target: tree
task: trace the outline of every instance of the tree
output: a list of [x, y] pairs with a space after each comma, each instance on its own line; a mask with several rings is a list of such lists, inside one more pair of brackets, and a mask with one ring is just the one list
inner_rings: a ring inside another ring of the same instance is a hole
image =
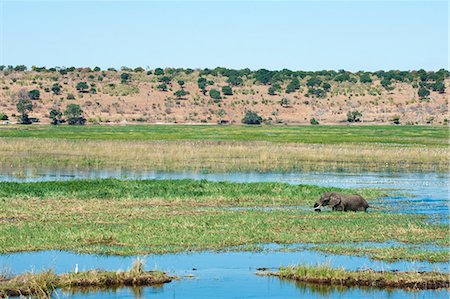
[[323, 81], [319, 78], [317, 77], [313, 77], [309, 79], [308, 78], [306, 85], [309, 87], [319, 86], [322, 82]]
[[162, 83], [156, 86], [158, 90], [159, 89], [161, 91], [165, 91], [163, 92], [167, 91], [167, 85], [166, 83]]
[[362, 117], [362, 113], [361, 113], [358, 111], [348, 111], [347, 116], [347, 121], [352, 123], [355, 122], [360, 122], [360, 118]]
[[57, 125], [61, 123], [62, 121], [62, 112], [58, 109], [51, 109], [49, 113], [49, 117], [51, 120], [51, 124], [53, 125]]
[[363, 83], [372, 83], [372, 80], [370, 76], [370, 73], [365, 72], [360, 75], [360, 82]]
[[243, 79], [235, 75], [232, 75], [228, 77], [227, 82], [228, 83], [232, 85], [233, 86], [239, 86], [243, 84]]
[[0, 113], [0, 120], [5, 121], [9, 119], [8, 115], [4, 113]]
[[189, 94], [189, 92], [184, 90], [185, 89], [181, 89], [177, 91], [173, 94], [178, 98], [182, 98], [187, 95]]
[[40, 97], [40, 91], [36, 89], [29, 91], [29, 93], [28, 94], [30, 99], [33, 100], [38, 100]]
[[255, 79], [262, 84], [268, 84], [271, 80], [274, 74], [274, 72], [272, 72], [266, 69], [261, 69], [255, 72]]
[[418, 91], [418, 94], [420, 98], [425, 98], [429, 96], [430, 95], [430, 91], [426, 88], [425, 87], [421, 87]]
[[96, 72], [100, 71], [101, 69], [101, 68], [97, 66], [95, 67], [94, 67], [93, 71]]
[[268, 89], [268, 94], [271, 95], [276, 95], [276, 90], [274, 86], [270, 86]]
[[215, 89], [211, 89], [209, 92], [210, 97], [216, 100], [220, 100], [221, 98], [220, 91], [219, 91]]
[[295, 78], [287, 85], [286, 92], [287, 93], [289, 93], [294, 92], [294, 91], [299, 89], [300, 87], [300, 83], [298, 79], [296, 78]]
[[52, 91], [55, 95], [59, 95], [61, 92], [61, 87], [58, 83], [56, 83], [54, 84], [53, 85], [51, 89]]
[[380, 82], [383, 87], [388, 90], [391, 88], [392, 82], [390, 79], [385, 78]]
[[263, 120], [261, 116], [259, 116], [256, 112], [252, 111], [246, 111], [246, 112], [243, 119], [242, 118], [242, 123], [247, 124], [253, 125], [257, 125], [261, 124], [262, 120]]
[[233, 95], [233, 92], [231, 87], [229, 86], [223, 86], [222, 89], [222, 93], [225, 95]]
[[288, 107], [290, 106], [290, 102], [288, 98], [285, 97], [280, 100], [280, 105], [283, 107]]
[[29, 93], [25, 89], [21, 89], [17, 94], [18, 101], [16, 105], [18, 111], [20, 115], [18, 118], [19, 123], [24, 124], [31, 124], [31, 120], [29, 119], [28, 112], [32, 111], [33, 110], [33, 106], [31, 101], [29, 97]]
[[445, 86], [444, 82], [440, 81], [439, 81], [437, 82], [436, 82], [431, 86], [433, 91], [436, 91], [440, 93], [444, 93], [445, 91]]
[[85, 82], [80, 82], [76, 85], [76, 88], [79, 92], [83, 93], [87, 92], [87, 90], [89, 87], [87, 83]]
[[183, 80], [178, 80], [178, 84], [179, 84], [182, 89], [185, 83], [185, 81]]
[[322, 85], [322, 86], [325, 91], [329, 91], [331, 88], [331, 84], [327, 83], [329, 82], [324, 82]]
[[76, 104], [69, 104], [64, 112], [64, 116], [65, 116], [69, 125], [84, 125], [86, 121], [86, 120], [82, 115], [83, 112], [80, 106]]
[[393, 123], [398, 125], [399, 123], [400, 125], [400, 116], [396, 115], [392, 117], [392, 121]]
[[128, 73], [122, 73], [120, 77], [121, 79], [121, 83], [123, 84], [127, 84], [131, 79], [131, 75]]
[[310, 124], [313, 125], [319, 125], [319, 121], [314, 118], [313, 118], [311, 119], [310, 120]]
[[164, 70], [161, 68], [156, 68], [154, 72], [155, 75], [158, 76], [162, 75], [164, 74]]
[[168, 76], [164, 76], [160, 77], [158, 81], [160, 82], [164, 82], [166, 84], [170, 84], [171, 82], [171, 78]]

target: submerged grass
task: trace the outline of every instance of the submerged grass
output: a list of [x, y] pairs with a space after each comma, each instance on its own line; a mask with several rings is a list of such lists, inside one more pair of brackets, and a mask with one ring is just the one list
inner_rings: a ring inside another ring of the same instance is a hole
[[121, 167], [129, 169], [147, 169], [169, 171], [180, 171], [184, 170], [199, 171], [203, 170], [220, 172], [237, 171], [275, 171], [328, 170], [379, 171], [398, 170], [447, 171], [449, 159], [447, 147], [448, 143], [448, 131], [445, 127], [331, 126], [316, 127], [306, 126], [293, 127], [205, 126], [144, 126], [94, 126], [80, 127], [20, 126], [0, 128], [0, 166], [5, 167], [99, 167]]
[[365, 286], [387, 288], [429, 289], [447, 288], [450, 287], [450, 277], [448, 273], [428, 272], [395, 272], [367, 270], [361, 271], [347, 271], [343, 269], [333, 268], [327, 265], [321, 265], [317, 266], [301, 266], [281, 267], [278, 273], [261, 273], [261, 275], [268, 275], [277, 276], [281, 278], [290, 279], [305, 282], [319, 284], [347, 286]]
[[[430, 243], [449, 246], [448, 226], [427, 223], [424, 216], [397, 214], [386, 214], [378, 212], [361, 213], [327, 212], [318, 213], [291, 209], [262, 209], [233, 210], [228, 207], [253, 206], [311, 205], [321, 193], [335, 188], [302, 185], [296, 186], [279, 183], [225, 183], [187, 180], [157, 181], [82, 180], [80, 181], [36, 183], [0, 183], [0, 215], [7, 216], [0, 219], [0, 253], [31, 250], [60, 249], [94, 253], [128, 255], [173, 252], [189, 250], [219, 250], [233, 246], [267, 243], [312, 243], [316, 244], [352, 242], [383, 242], [391, 240], [413, 244]], [[361, 191], [368, 199], [377, 196], [377, 191]], [[356, 191], [342, 188], [340, 192], [353, 193]], [[408, 251], [404, 258], [414, 259], [416, 255], [408, 256]]]
[[114, 272], [108, 271], [93, 270], [78, 273], [72, 272], [59, 275], [50, 270], [40, 273], [27, 273], [12, 277], [0, 280], [0, 298], [19, 296], [29, 296], [43, 298], [50, 298], [52, 292], [56, 289], [70, 290], [82, 288], [101, 288], [110, 287], [141, 286], [158, 285], [169, 282], [175, 278], [159, 271], [143, 271], [143, 260], [136, 260], [128, 271], [118, 271]]

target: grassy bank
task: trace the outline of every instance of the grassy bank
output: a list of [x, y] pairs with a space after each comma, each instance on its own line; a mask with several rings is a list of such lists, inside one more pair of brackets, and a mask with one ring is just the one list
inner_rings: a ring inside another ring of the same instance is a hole
[[76, 273], [72, 272], [59, 275], [50, 270], [45, 272], [35, 274], [31, 273], [23, 274], [9, 278], [0, 279], [0, 298], [24, 296], [29, 297], [50, 298], [52, 293], [55, 289], [72, 290], [91, 288], [113, 288], [129, 286], [142, 286], [159, 285], [170, 282], [173, 278], [162, 272], [156, 271], [144, 271], [142, 262], [137, 260], [129, 270], [124, 272], [119, 271], [113, 272], [94, 270]]
[[448, 149], [442, 146], [412, 145], [403, 145], [368, 143], [349, 144], [344, 142], [340, 144], [276, 143], [261, 141], [152, 141], [120, 140], [120, 135], [113, 134], [117, 140], [72, 140], [52, 138], [0, 138], [0, 167], [14, 169], [40, 167], [63, 168], [116, 168], [157, 170], [166, 171], [210, 171], [219, 172], [242, 171], [298, 171], [319, 170], [378, 171], [447, 171], [449, 162]]
[[311, 247], [315, 250], [327, 253], [336, 254], [345, 254], [357, 256], [367, 256], [376, 260], [383, 260], [392, 262], [406, 259], [419, 261], [442, 262], [446, 262], [450, 261], [450, 252], [447, 248], [437, 249], [433, 249], [421, 248], [420, 246], [402, 247], [397, 246], [377, 247], [369, 247], [337, 245], [319, 245]]
[[449, 132], [447, 127], [443, 126], [436, 127], [430, 126], [394, 126], [390, 125], [360, 126], [243, 126], [236, 125], [230, 126], [196, 125], [143, 125], [79, 126], [64, 126], [34, 125], [32, 126], [10, 126], [0, 127], [0, 137], [43, 138], [86, 140], [116, 140], [139, 141], [159, 141], [163, 140], [170, 141], [179, 140], [202, 141], [206, 140], [213, 141], [265, 141], [273, 143], [337, 144], [378, 144], [411, 146], [444, 147], [448, 145]]
[[[241, 184], [185, 180], [167, 181], [139, 181], [96, 180], [82, 181], [35, 183], [1, 183], [0, 217], [0, 252], [52, 249], [59, 249], [121, 255], [173, 252], [188, 250], [219, 250], [232, 246], [265, 243], [333, 243], [370, 241], [383, 242], [391, 240], [413, 244], [430, 243], [441, 245], [449, 245], [448, 226], [428, 223], [423, 216], [411, 215], [387, 214], [378, 212], [362, 213], [316, 213], [306, 210], [280, 209], [259, 209], [235, 210], [228, 207], [255, 206], [270, 206], [279, 207], [289, 205], [311, 206], [322, 192], [338, 189], [313, 186], [295, 186], [279, 183], [251, 183]], [[374, 191], [358, 191], [370, 200], [380, 193]], [[341, 192], [354, 193], [355, 190], [340, 189]]]
[[309, 283], [344, 286], [364, 286], [386, 288], [430, 289], [446, 288], [450, 287], [450, 278], [448, 273], [426, 272], [393, 272], [381, 271], [379, 272], [371, 270], [359, 271], [347, 271], [343, 269], [332, 268], [325, 265], [319, 266], [301, 266], [283, 267], [276, 273], [260, 274], [263, 275], [271, 275], [286, 279], [290, 279]]

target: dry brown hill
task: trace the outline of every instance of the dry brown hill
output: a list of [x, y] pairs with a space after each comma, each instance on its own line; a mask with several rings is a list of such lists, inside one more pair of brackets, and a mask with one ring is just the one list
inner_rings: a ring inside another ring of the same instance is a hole
[[[402, 124], [447, 124], [448, 114], [448, 94], [444, 91], [449, 85], [448, 72], [444, 71], [434, 73], [412, 72], [351, 73], [347, 72], [293, 72], [284, 70], [279, 72], [268, 72], [235, 71], [230, 74], [222, 69], [217, 70], [187, 70], [175, 69], [157, 70], [147, 71], [139, 68], [135, 70], [128, 69], [117, 71], [85, 68], [64, 70], [56, 69], [45, 70], [36, 68], [30, 71], [17, 70], [5, 68], [0, 74], [0, 114], [6, 114], [12, 122], [17, 119], [13, 116], [18, 115], [16, 106], [18, 99], [17, 94], [21, 89], [26, 91], [39, 90], [39, 98], [32, 101], [34, 107], [29, 116], [39, 118], [41, 123], [49, 123], [49, 109], [60, 109], [62, 112], [69, 103], [80, 104], [88, 123], [123, 123], [127, 122], [154, 123], [240, 123], [246, 110], [255, 111], [269, 123], [309, 123], [313, 117], [323, 124], [346, 123], [348, 111], [358, 111], [362, 114], [361, 121], [365, 123], [391, 123], [397, 116]], [[205, 95], [201, 90], [198, 81], [200, 77], [206, 79]], [[231, 86], [233, 95], [224, 95], [222, 90], [223, 86]], [[419, 97], [418, 91], [421, 87], [429, 91], [429, 95]], [[81, 82], [86, 82], [86, 90], [77, 90], [77, 85]], [[214, 99], [213, 89], [220, 91], [220, 99]], [[167, 80], [167, 91], [161, 91], [164, 87], [163, 80]], [[286, 90], [291, 83], [293, 91], [288, 93]], [[440, 82], [444, 84], [444, 89], [436, 86]], [[52, 86], [60, 86], [60, 92], [56, 89], [52, 90]], [[179, 83], [180, 79], [185, 82], [182, 89]], [[299, 88], [292, 81], [299, 80]], [[270, 86], [275, 94], [269, 95]], [[360, 81], [372, 81], [364, 84]], [[400, 74], [400, 79], [394, 76]]]

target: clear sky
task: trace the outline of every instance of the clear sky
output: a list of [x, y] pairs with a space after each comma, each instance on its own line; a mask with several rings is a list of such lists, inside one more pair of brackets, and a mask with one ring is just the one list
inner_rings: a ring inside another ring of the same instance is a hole
[[448, 18], [449, 10], [447, 1], [267, 1], [133, 1], [16, 1], [0, 0], [1, 43], [0, 64], [7, 65], [65, 66], [136, 67], [185, 67], [198, 68], [222, 66], [232, 68], [314, 70], [331, 69], [362, 70], [397, 69], [406, 70], [423, 68], [429, 70], [448, 68], [449, 58]]

